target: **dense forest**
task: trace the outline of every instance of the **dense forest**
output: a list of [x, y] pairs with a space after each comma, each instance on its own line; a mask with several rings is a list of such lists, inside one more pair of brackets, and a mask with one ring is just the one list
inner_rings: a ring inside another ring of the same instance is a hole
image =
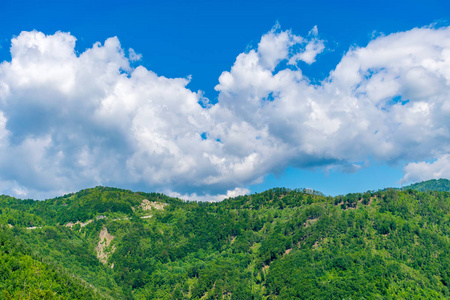
[[441, 179], [408, 186], [402, 190], [390, 189], [332, 197], [307, 189], [276, 188], [261, 193], [227, 199], [218, 203], [190, 202], [155, 193], [133, 192], [116, 188], [98, 187], [44, 201], [22, 200], [0, 195], [0, 299], [294, 299], [429, 299], [450, 298], [450, 181]]
[[450, 191], [450, 181], [446, 179], [439, 179], [437, 180], [433, 179], [426, 181], [417, 183], [409, 185], [410, 186], [405, 187], [405, 189], [411, 189], [421, 191]]

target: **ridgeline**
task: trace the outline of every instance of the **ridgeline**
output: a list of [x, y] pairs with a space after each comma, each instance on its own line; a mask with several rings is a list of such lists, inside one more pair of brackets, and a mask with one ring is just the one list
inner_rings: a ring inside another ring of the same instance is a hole
[[116, 188], [98, 187], [44, 201], [22, 200], [0, 195], [0, 299], [294, 299], [439, 299], [450, 298], [450, 181], [441, 179], [412, 185], [401, 190], [391, 189], [331, 197], [306, 189], [275, 188], [261, 193], [227, 199], [217, 203], [187, 202], [156, 193], [133, 192]]

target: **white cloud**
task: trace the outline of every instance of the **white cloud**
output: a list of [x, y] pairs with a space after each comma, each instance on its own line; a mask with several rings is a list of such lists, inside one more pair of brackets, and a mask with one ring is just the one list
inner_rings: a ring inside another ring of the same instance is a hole
[[193, 201], [210, 202], [216, 202], [221, 201], [225, 199], [232, 198], [243, 195], [249, 194], [251, 190], [244, 188], [236, 188], [233, 190], [229, 190], [224, 194], [208, 195], [210, 194], [202, 195], [197, 195], [196, 193], [190, 194], [185, 194], [183, 195], [179, 193], [175, 192], [167, 192], [168, 196], [174, 197], [185, 200]]
[[405, 174], [403, 179], [406, 183], [415, 182], [432, 179], [450, 178], [450, 154], [446, 154], [431, 162], [415, 162], [409, 163], [405, 166], [403, 170]]
[[314, 26], [312, 30], [308, 34], [312, 37], [307, 43], [303, 50], [298, 53], [294, 54], [289, 60], [289, 64], [294, 65], [299, 61], [303, 61], [308, 64], [313, 64], [316, 60], [316, 56], [321, 53], [322, 53], [325, 48], [324, 41], [317, 38], [318, 34], [318, 27]]
[[280, 26], [277, 24], [270, 32], [262, 36], [261, 41], [259, 42], [257, 51], [258, 55], [258, 62], [263, 66], [272, 71], [281, 61], [288, 58], [290, 49], [295, 45], [303, 42], [303, 38], [299, 36], [294, 35], [289, 31], [280, 31]]
[[322, 40], [314, 39], [309, 42], [308, 42], [303, 51], [293, 56], [289, 59], [289, 63], [291, 64], [295, 64], [299, 61], [303, 61], [307, 63], [307, 64], [311, 64], [315, 62], [316, 60], [316, 56], [321, 53], [324, 49], [325, 48], [324, 44]]
[[134, 49], [130, 48], [129, 47], [128, 53], [129, 51], [129, 57], [130, 61], [134, 62], [138, 61], [142, 59], [142, 54], [137, 54]]
[[[448, 96], [450, 92], [450, 28], [417, 28], [412, 30], [378, 38], [365, 47], [351, 49], [325, 81], [315, 86], [298, 70], [283, 69], [274, 73], [274, 67], [258, 61], [259, 48], [239, 56], [230, 71], [222, 74], [216, 89], [220, 91], [219, 103], [212, 111], [216, 113], [216, 121], [223, 114], [224, 124], [233, 116], [246, 121], [256, 134], [250, 134], [239, 142], [241, 148], [252, 144], [261, 158], [268, 153], [265, 165], [270, 164], [273, 157], [284, 157], [275, 164], [303, 167], [342, 164], [373, 160], [387, 162], [408, 161], [432, 158], [439, 154], [448, 153], [449, 123]], [[266, 136], [256, 141], [252, 138], [257, 134]], [[229, 124], [221, 127], [228, 129], [233, 127]], [[267, 169], [274, 170], [273, 164]], [[267, 101], [271, 96], [274, 101]]]
[[[257, 48], [240, 54], [229, 71], [223, 72], [216, 87], [219, 103], [204, 108], [198, 102], [209, 103], [201, 94], [185, 88], [191, 78], [165, 78], [141, 66], [131, 67], [130, 63], [141, 58], [130, 48], [127, 57], [116, 36], [94, 46], [77, 56], [74, 50], [76, 38], [67, 33], [58, 32], [51, 36], [35, 31], [22, 33], [12, 40], [11, 60], [0, 63], [0, 190], [20, 195], [47, 197], [99, 184], [172, 192], [190, 198], [215, 200], [248, 192], [245, 187], [262, 179], [267, 174], [281, 171], [288, 166], [300, 168], [337, 168], [344, 171], [356, 171], [370, 161], [385, 162], [442, 160], [449, 155], [450, 119], [450, 28], [420, 28], [376, 38], [365, 47], [350, 49], [325, 81], [315, 85], [302, 74], [300, 60], [311, 64], [324, 49], [324, 42], [319, 39], [316, 26], [306, 38], [298, 36], [277, 26], [261, 38]], [[425, 166], [429, 169], [438, 164], [412, 163], [405, 167], [405, 178], [413, 178], [413, 167]]]

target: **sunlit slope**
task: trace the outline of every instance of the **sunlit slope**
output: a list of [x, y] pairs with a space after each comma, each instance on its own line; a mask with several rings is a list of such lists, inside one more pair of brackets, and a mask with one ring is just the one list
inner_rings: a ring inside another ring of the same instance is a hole
[[[61, 197], [40, 202], [19, 200], [5, 196], [0, 199], [2, 210], [0, 223], [38, 255], [54, 265], [61, 274], [69, 274], [95, 288], [97, 292], [115, 299], [300, 299], [385, 298], [405, 299], [448, 298], [450, 294], [447, 286], [450, 282], [450, 193], [444, 192], [389, 189], [382, 191], [328, 197], [318, 192], [304, 189], [294, 190], [278, 188], [255, 194], [228, 199], [218, 203], [186, 202], [160, 194], [137, 193], [113, 188], [97, 187]], [[81, 298], [94, 298], [90, 293]]]
[[1, 226], [0, 231], [0, 299], [108, 299], [107, 295], [101, 293], [92, 285], [51, 262], [51, 261], [35, 252], [18, 238], [16, 237], [11, 229]]
[[446, 179], [442, 179], [435, 180], [437, 179], [434, 179], [413, 184], [412, 184], [404, 188], [405, 189], [411, 189], [421, 191], [450, 191], [450, 181]]

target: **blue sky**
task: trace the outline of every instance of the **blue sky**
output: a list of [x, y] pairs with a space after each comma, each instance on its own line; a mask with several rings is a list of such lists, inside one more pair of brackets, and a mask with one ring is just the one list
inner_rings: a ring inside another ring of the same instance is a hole
[[353, 45], [364, 46], [372, 39], [373, 34], [387, 34], [433, 24], [448, 25], [450, 12], [450, 4], [445, 0], [419, 1], [323, 1], [170, 1], [20, 1], [2, 1], [0, 4], [2, 23], [0, 30], [3, 50], [0, 54], [3, 60], [10, 57], [9, 49], [11, 37], [17, 35], [24, 30], [38, 30], [50, 35], [57, 31], [71, 32], [77, 39], [76, 50], [82, 51], [98, 41], [103, 41], [112, 36], [117, 36], [124, 48], [132, 47], [144, 56], [139, 63], [161, 75], [169, 77], [184, 77], [192, 74], [191, 89], [205, 91], [208, 98], [217, 99], [217, 94], [213, 89], [221, 73], [230, 68], [238, 54], [257, 44], [263, 34], [270, 30], [278, 21], [283, 29], [292, 29], [296, 34], [305, 35], [313, 26], [318, 25], [321, 38], [327, 41], [328, 52], [313, 66], [307, 70], [314, 78], [323, 79], [336, 65], [344, 53]]
[[[227, 195], [261, 191], [276, 186], [312, 188], [332, 195], [397, 186], [402, 179], [406, 182], [449, 176], [447, 168], [450, 164], [446, 97], [448, 90], [446, 65], [435, 68], [437, 62], [446, 61], [447, 51], [433, 52], [436, 47], [446, 50], [450, 12], [450, 2], [443, 1], [127, 1], [1, 1], [0, 6], [0, 61], [4, 62], [0, 71], [0, 91], [4, 146], [0, 153], [0, 192], [22, 197], [44, 198], [101, 184], [147, 191], [155, 190], [192, 199], [219, 199]], [[365, 77], [354, 82], [347, 79], [354, 64]], [[418, 88], [414, 80], [436, 87], [428, 94]], [[204, 96], [209, 102], [199, 108], [195, 106]], [[403, 99], [406, 104], [397, 104], [391, 99]], [[414, 59], [398, 65], [408, 55]], [[405, 49], [412, 49], [410, 54], [399, 55]], [[383, 49], [391, 49], [392, 53], [386, 56]], [[155, 84], [163, 90], [147, 88]], [[254, 68], [255, 58], [260, 68]], [[17, 46], [11, 48], [12, 38]]]

